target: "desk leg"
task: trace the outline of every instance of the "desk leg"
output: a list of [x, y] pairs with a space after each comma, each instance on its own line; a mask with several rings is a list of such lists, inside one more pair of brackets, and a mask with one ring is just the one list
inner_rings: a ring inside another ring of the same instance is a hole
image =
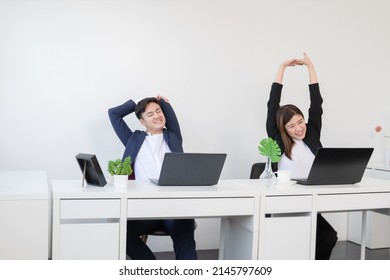
[[56, 260], [60, 258], [60, 246], [59, 242], [60, 238], [60, 199], [53, 199], [52, 212], [52, 254], [51, 258], [52, 260]]
[[367, 218], [367, 211], [365, 210], [366, 211], [362, 211], [362, 221], [361, 238], [361, 259], [364, 260], [365, 258], [366, 240], [366, 234], [367, 228], [366, 224]]
[[256, 259], [257, 255], [257, 242], [258, 230], [254, 226], [254, 216], [238, 216], [236, 217], [230, 217], [222, 218], [221, 225], [220, 246], [219, 259], [236, 260], [245, 260]]
[[119, 249], [118, 256], [120, 260], [126, 260], [126, 241], [127, 221], [127, 198], [121, 198], [120, 223], [119, 221], [120, 226], [119, 231]]
[[311, 225], [311, 229], [310, 248], [310, 260], [315, 260], [316, 246], [317, 226], [317, 219], [318, 211], [317, 213], [318, 201], [318, 196], [319, 195], [315, 194], [312, 196], [312, 200]]
[[258, 217], [259, 221], [258, 240], [257, 257], [260, 261], [261, 260], [265, 259], [264, 255], [265, 241], [266, 243], [265, 236], [265, 227], [266, 219], [265, 221], [266, 211], [266, 195], [262, 195], [260, 196], [259, 209], [259, 215]]
[[260, 197], [256, 195], [253, 215], [247, 216], [243, 216], [223, 217], [221, 220], [221, 226], [219, 250], [219, 259], [237, 259], [241, 260], [246, 259], [251, 259], [253, 260], [258, 259], [259, 237], [259, 225], [261, 209], [260, 208]]
[[226, 218], [222, 218], [221, 221], [220, 233], [219, 248], [219, 258], [220, 260], [224, 259], [225, 253], [225, 246], [227, 246], [227, 237], [228, 225], [229, 227], [228, 222]]

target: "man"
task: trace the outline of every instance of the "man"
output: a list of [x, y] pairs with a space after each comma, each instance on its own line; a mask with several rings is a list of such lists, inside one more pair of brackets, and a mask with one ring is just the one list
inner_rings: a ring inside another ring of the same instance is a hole
[[[168, 99], [162, 96], [157, 96], [156, 98], [150, 97], [141, 100], [136, 104], [132, 99], [119, 106], [112, 108], [108, 111], [111, 123], [117, 135], [125, 147], [123, 158], [130, 156], [134, 171], [133, 176], [137, 180], [147, 181], [150, 178], [158, 178], [160, 173], [162, 163], [165, 153], [174, 152], [183, 152], [181, 131], [178, 121], [173, 109], [170, 104]], [[184, 220], [129, 220], [127, 223], [127, 242], [126, 251], [128, 256], [133, 259], [156, 259], [148, 246], [140, 238], [141, 235], [150, 233], [156, 230], [164, 230], [172, 237], [176, 259], [197, 259], [194, 236], [195, 221], [192, 219]], [[137, 130], [133, 131], [128, 127], [123, 118], [134, 111], [141, 124], [145, 127], [145, 131]]]

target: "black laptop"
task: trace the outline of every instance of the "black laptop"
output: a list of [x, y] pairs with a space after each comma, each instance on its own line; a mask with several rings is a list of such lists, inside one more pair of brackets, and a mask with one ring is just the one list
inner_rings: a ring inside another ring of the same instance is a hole
[[353, 184], [361, 181], [370, 158], [374, 148], [319, 148], [317, 152], [307, 179], [302, 180], [300, 179], [296, 179], [298, 184], [309, 185], [321, 185], [344, 184]]
[[227, 155], [226, 154], [210, 153], [166, 153], [163, 162], [159, 178], [158, 179], [152, 178], [149, 180], [160, 186], [209, 186], [217, 184]]

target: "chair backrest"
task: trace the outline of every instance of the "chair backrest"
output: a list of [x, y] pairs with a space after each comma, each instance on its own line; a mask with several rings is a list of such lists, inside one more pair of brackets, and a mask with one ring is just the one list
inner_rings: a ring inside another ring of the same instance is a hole
[[[265, 168], [266, 164], [265, 162], [260, 162], [258, 163], [254, 163], [252, 166], [250, 174], [250, 179], [259, 179], [260, 175], [261, 175]], [[277, 164], [273, 163], [271, 165], [272, 170], [275, 171], [277, 170]]]
[[260, 162], [258, 163], [254, 163], [252, 166], [250, 174], [250, 179], [259, 179], [259, 178], [261, 174], [264, 170], [266, 165], [265, 162]]

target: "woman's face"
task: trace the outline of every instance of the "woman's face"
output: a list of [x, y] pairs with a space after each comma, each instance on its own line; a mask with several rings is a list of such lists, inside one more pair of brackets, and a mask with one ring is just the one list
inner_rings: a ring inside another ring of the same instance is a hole
[[301, 115], [295, 114], [290, 120], [290, 121], [285, 124], [285, 128], [286, 132], [292, 139], [297, 140], [302, 140], [305, 138], [306, 132], [306, 124], [303, 116]]

